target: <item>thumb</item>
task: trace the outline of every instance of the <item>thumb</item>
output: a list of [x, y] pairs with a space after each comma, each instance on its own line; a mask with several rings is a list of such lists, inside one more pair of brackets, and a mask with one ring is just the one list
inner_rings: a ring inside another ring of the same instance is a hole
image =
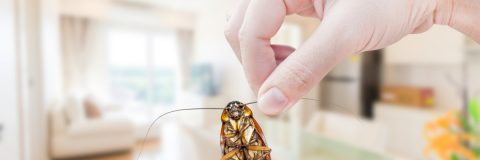
[[266, 114], [272, 116], [280, 114], [294, 104], [301, 98], [331, 70], [335, 64], [352, 52], [355, 47], [352, 43], [350, 46], [347, 42], [350, 41], [345, 33], [340, 32], [341, 29], [332, 24], [323, 23], [308, 40], [298, 49], [289, 56], [281, 63], [279, 64], [264, 82], [260, 88], [258, 102], [259, 108]]

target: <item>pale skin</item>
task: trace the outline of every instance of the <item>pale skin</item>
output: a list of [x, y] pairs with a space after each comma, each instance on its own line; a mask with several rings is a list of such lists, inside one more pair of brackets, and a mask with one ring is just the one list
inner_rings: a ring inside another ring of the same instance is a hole
[[[258, 106], [265, 114], [274, 116], [280, 114], [289, 108], [301, 98], [316, 84], [342, 59], [349, 55], [366, 51], [383, 48], [396, 42], [408, 34], [421, 33], [427, 30], [433, 25], [447, 25], [465, 34], [480, 44], [480, 0], [240, 0], [228, 18], [225, 34], [227, 39], [243, 67], [248, 81], [253, 91], [258, 94]], [[314, 33], [297, 50], [291, 47], [271, 44], [270, 39], [275, 35], [282, 24], [286, 15], [296, 14], [320, 19], [321, 23]]]

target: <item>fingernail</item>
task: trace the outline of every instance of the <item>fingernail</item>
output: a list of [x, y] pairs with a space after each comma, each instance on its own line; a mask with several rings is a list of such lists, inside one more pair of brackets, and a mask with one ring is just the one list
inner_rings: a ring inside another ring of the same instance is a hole
[[260, 97], [259, 102], [259, 107], [265, 114], [270, 115], [277, 115], [283, 111], [288, 103], [288, 99], [287, 98], [278, 88], [274, 87], [270, 89]]

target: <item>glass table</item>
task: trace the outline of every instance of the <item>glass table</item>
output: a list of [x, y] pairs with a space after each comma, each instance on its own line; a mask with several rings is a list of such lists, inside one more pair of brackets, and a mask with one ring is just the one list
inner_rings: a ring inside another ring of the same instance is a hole
[[[389, 160], [393, 158], [383, 154], [360, 147], [358, 147], [321, 135], [308, 132], [301, 129], [291, 130], [291, 125], [287, 124], [276, 124], [264, 123], [264, 129], [269, 147], [272, 148], [272, 160]], [[219, 137], [218, 132], [220, 126], [201, 127], [179, 124], [175, 122], [162, 124], [160, 145], [159, 149], [147, 150], [143, 153], [142, 159], [164, 159], [187, 160], [217, 160], [221, 158], [219, 143]]]
[[[272, 149], [272, 159], [279, 160], [289, 160], [293, 159], [304, 160], [390, 160], [394, 158], [384, 153], [380, 153], [369, 149], [342, 142], [338, 140], [319, 134], [306, 131], [297, 127], [293, 127], [288, 124], [281, 124], [274, 122], [276, 123], [270, 123], [266, 132], [268, 132], [267, 139]], [[290, 129], [292, 128], [297, 128], [294, 130]]]
[[321, 135], [309, 133], [305, 131], [301, 131], [300, 141], [302, 149], [300, 156], [302, 160], [317, 160], [321, 159], [330, 160], [388, 160], [392, 159], [385, 155], [372, 151], [345, 143]]

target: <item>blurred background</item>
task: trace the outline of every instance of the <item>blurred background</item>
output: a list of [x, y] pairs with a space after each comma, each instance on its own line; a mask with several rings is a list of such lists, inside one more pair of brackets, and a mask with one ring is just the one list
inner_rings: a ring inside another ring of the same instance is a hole
[[[136, 159], [150, 124], [158, 115], [174, 109], [196, 107], [224, 107], [229, 101], [238, 100], [245, 102], [255, 101], [255, 96], [249, 88], [241, 67], [224, 37], [223, 32], [227, 14], [237, 1], [230, 0], [0, 0], [0, 159], [22, 160], [71, 159], [124, 160]], [[480, 46], [458, 32], [447, 27], [435, 26], [424, 34], [408, 36], [386, 49], [353, 55], [342, 62], [304, 97], [321, 101], [301, 101], [285, 114], [275, 118], [265, 117], [252, 105], [255, 117], [264, 130], [274, 160], [311, 159], [345, 160], [350, 159], [445, 159], [441, 151], [448, 152], [450, 158], [457, 143], [443, 143], [447, 138], [431, 139], [429, 131], [437, 125], [429, 125], [449, 112], [465, 115], [480, 110], [473, 107], [480, 95]], [[221, 111], [199, 110], [174, 113], [158, 121], [152, 128], [146, 141], [141, 159], [196, 160], [220, 159], [219, 133]], [[321, 22], [317, 20], [293, 15], [289, 17], [272, 42], [299, 47]], [[447, 119], [445, 123], [455, 123], [459, 118]], [[466, 152], [474, 150], [469, 144]], [[435, 152], [425, 152], [429, 148]]]

